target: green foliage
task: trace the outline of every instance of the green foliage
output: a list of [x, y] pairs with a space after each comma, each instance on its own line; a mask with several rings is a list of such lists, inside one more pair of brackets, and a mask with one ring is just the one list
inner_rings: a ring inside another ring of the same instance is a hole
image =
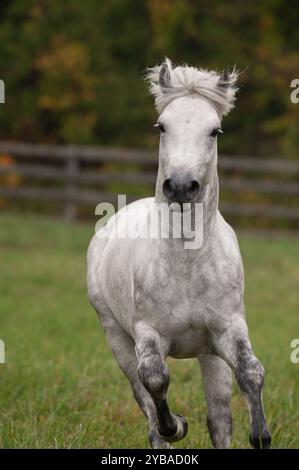
[[296, 23], [297, 1], [292, 0], [286, 5], [283, 0], [253, 2], [249, 0], [231, 2], [183, 0], [113, 0], [109, 1], [77, 0], [70, 2], [54, 2], [50, 0], [1, 2], [0, 38], [1, 78], [6, 82], [6, 104], [0, 108], [0, 138], [69, 143], [93, 143], [116, 145], [153, 146], [157, 143], [152, 128], [155, 115], [151, 98], [147, 94], [142, 78], [145, 69], [169, 55], [176, 63], [185, 62], [198, 66], [221, 69], [235, 65], [241, 70], [239, 99], [237, 108], [224, 123], [225, 132], [219, 149], [228, 153], [296, 157], [299, 140], [298, 133], [299, 117], [298, 106], [290, 102], [290, 81], [298, 76], [298, 55], [299, 35]]

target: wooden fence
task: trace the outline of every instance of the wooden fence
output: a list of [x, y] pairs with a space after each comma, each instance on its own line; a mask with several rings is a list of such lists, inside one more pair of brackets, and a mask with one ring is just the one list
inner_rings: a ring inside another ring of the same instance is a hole
[[[93, 216], [96, 203], [103, 201], [115, 201], [118, 191], [109, 189], [109, 185], [124, 185], [141, 188], [138, 192], [128, 197], [128, 201], [144, 196], [143, 186], [153, 193], [158, 161], [157, 151], [70, 145], [65, 146], [55, 145], [20, 143], [0, 141], [0, 156], [7, 155], [11, 158], [11, 164], [0, 165], [0, 196], [9, 202], [15, 200], [31, 200], [60, 203], [65, 217], [69, 220], [76, 220], [79, 207], [86, 206]], [[264, 218], [296, 223], [298, 228], [299, 218], [299, 162], [279, 159], [261, 159], [237, 156], [219, 156], [220, 185], [223, 196], [221, 200], [221, 208], [224, 214], [235, 216]], [[12, 185], [7, 184], [7, 177], [13, 174], [20, 176], [18, 184]]]

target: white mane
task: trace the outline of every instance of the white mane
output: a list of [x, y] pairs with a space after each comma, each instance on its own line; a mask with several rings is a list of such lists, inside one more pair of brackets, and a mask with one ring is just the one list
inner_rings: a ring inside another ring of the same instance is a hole
[[166, 58], [162, 64], [149, 69], [146, 78], [150, 86], [150, 93], [154, 96], [156, 109], [160, 115], [169, 103], [178, 98], [190, 95], [197, 95], [207, 100], [213, 105], [220, 117], [224, 116], [233, 108], [237, 90], [236, 84], [238, 76], [235, 67], [231, 73], [225, 72], [221, 74], [203, 69], [199, 69], [185, 65], [174, 67], [169, 59]]

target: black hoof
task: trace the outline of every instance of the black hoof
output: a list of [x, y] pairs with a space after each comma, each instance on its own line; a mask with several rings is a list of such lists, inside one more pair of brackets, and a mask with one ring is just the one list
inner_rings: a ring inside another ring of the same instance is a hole
[[251, 445], [254, 449], [269, 449], [271, 444], [271, 437], [267, 430], [265, 431], [264, 431], [260, 434], [256, 432], [251, 433], [249, 437], [249, 441]]
[[162, 440], [166, 441], [167, 442], [175, 442], [180, 440], [184, 438], [186, 435], [188, 431], [188, 424], [186, 420], [183, 416], [178, 414], [174, 414], [173, 416], [176, 420], [177, 427], [175, 433], [170, 435], [162, 435], [160, 432], [159, 434]]

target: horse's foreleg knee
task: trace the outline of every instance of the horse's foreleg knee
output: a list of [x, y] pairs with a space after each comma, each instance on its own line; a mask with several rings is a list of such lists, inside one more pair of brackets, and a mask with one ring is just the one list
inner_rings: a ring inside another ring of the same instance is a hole
[[238, 360], [235, 372], [236, 379], [240, 389], [247, 399], [249, 407], [251, 419], [251, 426], [250, 443], [255, 448], [269, 448], [271, 443], [271, 437], [268, 431], [262, 403], [262, 390], [264, 382], [264, 369], [261, 363], [254, 355], [251, 349], [242, 343], [239, 348]]
[[178, 440], [183, 438], [187, 431], [187, 424], [184, 418], [179, 415], [175, 415], [170, 412], [167, 400], [167, 392], [170, 380], [168, 368], [164, 358], [159, 336], [155, 330], [143, 328], [136, 341], [136, 352], [138, 359], [138, 369], [137, 369], [139, 380], [150, 394], [155, 405], [157, 417], [157, 427], [161, 438], [170, 442]]
[[262, 391], [264, 380], [264, 369], [259, 360], [255, 357], [249, 340], [247, 326], [243, 318], [235, 321], [232, 327], [228, 329], [218, 338], [214, 337], [213, 345], [218, 356], [225, 360], [233, 370], [238, 384], [241, 391], [245, 396], [247, 400], [250, 413], [251, 425], [250, 443], [255, 448], [269, 448], [271, 443], [271, 438], [267, 428], [265, 415], [264, 413], [262, 399]]
[[169, 374], [167, 366], [156, 347], [156, 343], [152, 340], [142, 342], [142, 345], [137, 346], [137, 353], [139, 358], [138, 375], [140, 381], [151, 395], [156, 407], [158, 422], [158, 430], [161, 435], [174, 435], [177, 430], [177, 423], [175, 417], [170, 413], [167, 401], [167, 392], [169, 384]]
[[143, 349], [138, 348], [139, 361], [138, 370], [138, 376], [141, 382], [152, 396], [157, 401], [166, 397], [169, 384], [169, 374], [167, 365], [162, 359], [160, 354], [158, 351], [154, 342], [151, 340], [144, 344], [143, 345]]

